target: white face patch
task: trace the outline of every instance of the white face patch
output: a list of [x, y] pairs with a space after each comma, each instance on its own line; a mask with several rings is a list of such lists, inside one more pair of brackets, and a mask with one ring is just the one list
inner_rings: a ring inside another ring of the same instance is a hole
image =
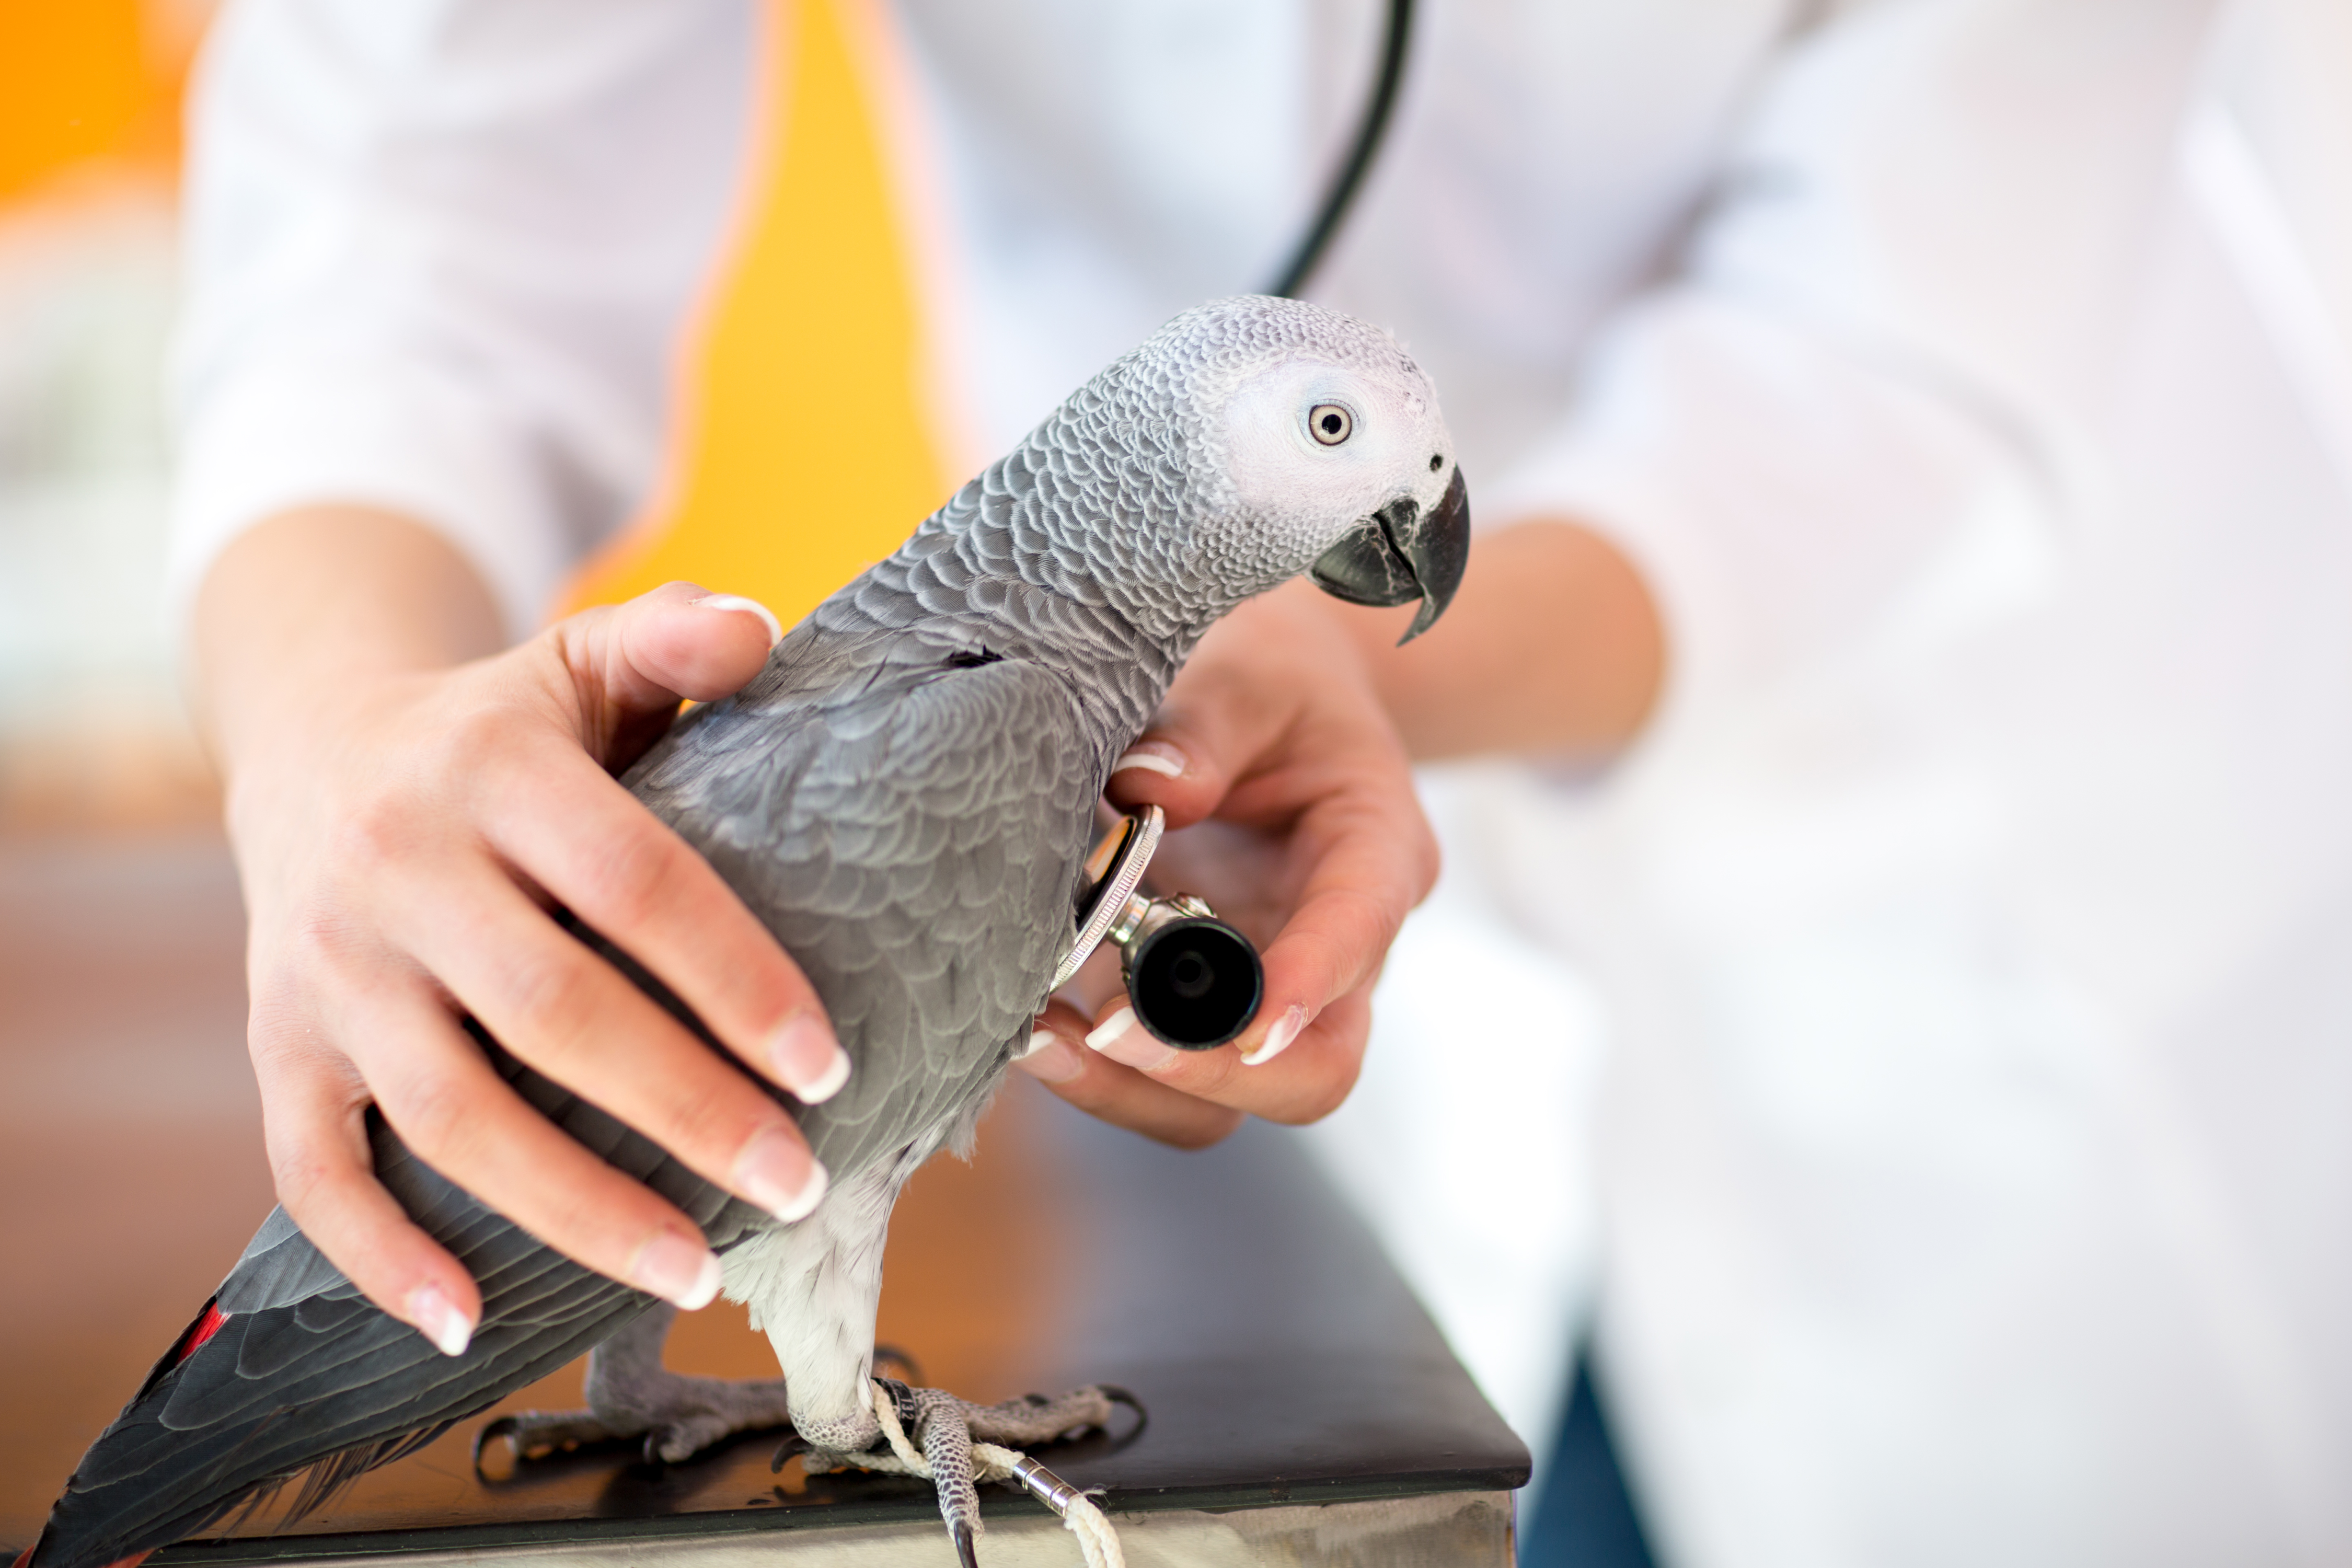
[[1223, 425], [1230, 482], [1241, 515], [1281, 534], [1297, 527], [1311, 536], [1283, 541], [1313, 557], [1358, 520], [1399, 496], [1431, 489], [1430, 455], [1450, 452], [1450, 445], [1423, 388], [1340, 365], [1303, 358], [1276, 366], [1243, 383], [1225, 405]]

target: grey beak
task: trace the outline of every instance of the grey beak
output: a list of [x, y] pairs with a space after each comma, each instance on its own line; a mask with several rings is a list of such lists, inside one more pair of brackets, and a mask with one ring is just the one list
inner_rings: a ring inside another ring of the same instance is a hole
[[1348, 602], [1373, 605], [1395, 605], [1420, 599], [1422, 607], [1399, 645], [1409, 642], [1433, 626], [1452, 601], [1465, 571], [1470, 540], [1470, 522], [1465, 482], [1459, 468], [1436, 508], [1423, 516], [1415, 500], [1400, 498], [1366, 519], [1317, 560], [1307, 574], [1321, 590]]

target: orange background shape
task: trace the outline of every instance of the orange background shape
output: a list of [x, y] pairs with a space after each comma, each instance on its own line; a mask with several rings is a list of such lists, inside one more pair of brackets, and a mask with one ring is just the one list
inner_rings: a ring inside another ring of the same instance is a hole
[[180, 85], [192, 37], [154, 0], [0, 0], [0, 206], [89, 163], [117, 159], [165, 168], [176, 158]]
[[573, 606], [615, 601], [680, 577], [761, 600], [790, 626], [831, 592], [893, 549], [952, 491], [922, 405], [921, 326], [912, 268], [871, 89], [857, 51], [877, 37], [857, 0], [773, 0], [765, 26], [765, 110], [747, 188], [746, 217], [687, 357], [667, 483], [642, 522], [584, 573], [568, 597]]
[[[953, 489], [922, 405], [921, 320], [904, 226], [861, 53], [878, 48], [879, 29], [862, 0], [770, 0], [762, 38], [762, 102], [737, 234], [688, 346], [666, 480], [643, 519], [582, 574], [568, 598], [572, 606], [620, 599], [678, 577], [760, 598], [789, 624], [899, 542]], [[182, 84], [194, 40], [191, 8], [167, 0], [0, 0], [0, 210], [102, 170], [166, 175], [176, 173]]]

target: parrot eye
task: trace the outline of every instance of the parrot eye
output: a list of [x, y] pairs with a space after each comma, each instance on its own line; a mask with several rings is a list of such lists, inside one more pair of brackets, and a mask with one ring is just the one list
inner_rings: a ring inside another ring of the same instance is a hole
[[1430, 472], [1434, 473], [1440, 471], [1443, 467], [1444, 459], [1442, 454], [1433, 454], [1429, 465]]
[[1318, 443], [1328, 446], [1336, 446], [1346, 441], [1352, 432], [1353, 417], [1348, 409], [1337, 404], [1322, 404], [1310, 409], [1307, 417], [1310, 431]]

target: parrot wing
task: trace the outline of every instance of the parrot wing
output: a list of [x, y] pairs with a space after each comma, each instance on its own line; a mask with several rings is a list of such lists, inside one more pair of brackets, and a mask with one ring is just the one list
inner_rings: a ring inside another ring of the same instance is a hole
[[[890, 638], [895, 658], [857, 683], [819, 675], [829, 696], [803, 706], [792, 679], [707, 710], [633, 783], [640, 796], [708, 857], [809, 974], [855, 1067], [846, 1086], [831, 1100], [801, 1111], [801, 1127], [837, 1183], [979, 1108], [1013, 1044], [1024, 1040], [1073, 931], [1073, 900], [1107, 762], [1087, 735], [1076, 694], [1045, 666], [1016, 658], [945, 662], [935, 648], [910, 661], [905, 638]], [[799, 708], [794, 723], [775, 723], [777, 706]]]
[[[803, 964], [857, 1067], [841, 1094], [800, 1114], [818, 1156], [839, 1175], [950, 1133], [976, 1111], [1038, 1005], [1071, 929], [1071, 899], [1104, 763], [1082, 742], [1076, 698], [1041, 666], [1010, 660], [942, 665], [891, 660], [849, 693], [812, 700], [804, 687], [822, 668], [791, 670], [757, 700], [701, 710], [634, 775], [640, 795], [700, 847]], [[85, 1457], [59, 1500], [33, 1558], [34, 1568], [91, 1568], [198, 1531], [246, 1500], [309, 1470], [295, 1512], [582, 1354], [654, 1300], [570, 1261], [430, 1170], [371, 1110], [369, 1125], [379, 1180], [480, 1281], [486, 1310], [468, 1352], [452, 1359], [367, 1301], [282, 1213], [273, 1211], [220, 1289]], [[680, 1206], [722, 1250], [769, 1219], [672, 1161], [658, 1146], [518, 1062], [476, 1027], [477, 1037], [515, 1089], [581, 1142]], [[690, 1016], [632, 961], [582, 931], [691, 1024]]]
[[[138, 1394], [87, 1452], [54, 1508], [32, 1561], [45, 1568], [104, 1564], [198, 1531], [248, 1498], [310, 1471], [293, 1510], [298, 1518], [356, 1476], [429, 1441], [453, 1424], [572, 1360], [653, 1303], [653, 1299], [579, 1267], [483, 1205], [416, 1159], [371, 1109], [367, 1120], [378, 1177], [428, 1234], [452, 1251], [480, 1283], [485, 1311], [467, 1354], [446, 1358], [414, 1330], [377, 1310], [277, 1210], [219, 1290], [159, 1362]], [[629, 1159], [652, 1146], [491, 1047], [498, 1068], [542, 1110], [714, 1229], [755, 1214], [666, 1159]]]

